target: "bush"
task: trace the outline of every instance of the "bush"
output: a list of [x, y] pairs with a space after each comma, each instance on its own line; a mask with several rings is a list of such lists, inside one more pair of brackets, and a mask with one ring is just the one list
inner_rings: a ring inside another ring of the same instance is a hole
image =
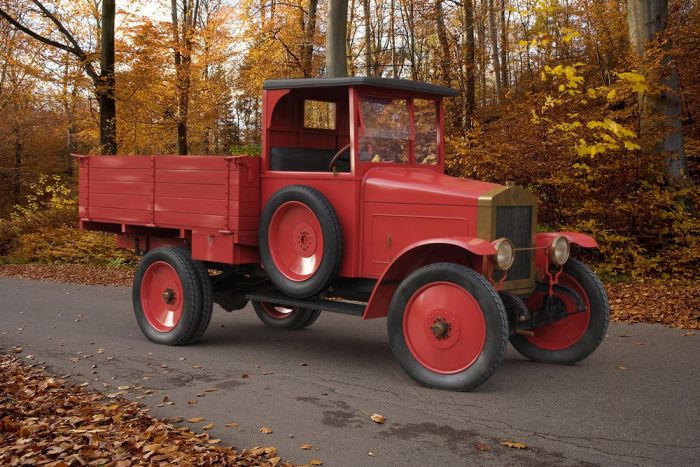
[[106, 234], [101, 232], [83, 231], [72, 228], [61, 227], [63, 228], [46, 228], [35, 232], [22, 234], [18, 239], [16, 247], [9, 258], [11, 262], [72, 263], [78, 263], [101, 264], [115, 266], [134, 263], [137, 259], [131, 251], [117, 248], [115, 244], [114, 234]]
[[58, 176], [41, 176], [39, 180], [30, 186], [31, 191], [24, 206], [16, 206], [8, 219], [0, 219], [0, 262], [44, 262], [87, 263], [117, 265], [136, 262], [136, 256], [131, 252], [117, 248], [112, 234], [105, 234], [97, 232], [81, 231], [77, 229], [77, 201], [74, 191]]

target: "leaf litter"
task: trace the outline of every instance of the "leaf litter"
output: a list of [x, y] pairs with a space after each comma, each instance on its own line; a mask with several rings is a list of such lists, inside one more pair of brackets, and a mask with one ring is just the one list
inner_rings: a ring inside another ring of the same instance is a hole
[[[188, 428], [175, 426], [148, 415], [148, 409], [135, 402], [119, 399], [108, 399], [102, 394], [83, 389], [46, 374], [42, 369], [24, 364], [13, 355], [0, 355], [0, 465], [46, 465], [54, 467], [76, 465], [108, 465], [118, 467], [137, 465], [226, 465], [249, 466], [292, 466], [279, 458], [275, 447], [258, 447], [240, 450], [220, 445], [221, 439], [210, 437], [208, 433], [197, 434]], [[203, 421], [204, 417], [195, 417], [188, 420], [193, 423]], [[183, 420], [178, 416], [176, 423]]]

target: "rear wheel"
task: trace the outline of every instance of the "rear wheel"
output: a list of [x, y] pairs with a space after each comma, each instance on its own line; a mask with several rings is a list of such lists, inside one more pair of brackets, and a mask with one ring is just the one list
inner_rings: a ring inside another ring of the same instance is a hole
[[210, 280], [206, 270], [202, 264], [192, 260], [187, 250], [176, 248], [158, 248], [147, 252], [140, 263], [135, 276], [132, 295], [135, 315], [138, 323], [145, 336], [154, 342], [169, 345], [178, 345], [192, 343], [199, 339], [208, 326], [211, 316], [213, 304], [212, 300], [213, 294]]
[[[534, 329], [534, 336], [515, 335], [511, 337], [511, 343], [520, 353], [531, 360], [550, 363], [569, 364], [577, 363], [590, 355], [601, 343], [607, 331], [609, 320], [609, 306], [606, 293], [598, 277], [583, 263], [575, 259], [570, 259], [564, 266], [558, 282], [579, 297], [584, 306], [583, 310], [577, 310], [577, 300], [568, 294], [555, 291], [555, 298], [561, 302], [570, 316]], [[528, 308], [532, 311], [540, 309], [547, 296], [546, 292], [538, 291], [527, 299]]]
[[487, 380], [501, 363], [507, 343], [508, 329], [505, 308], [499, 296], [490, 284], [479, 274], [465, 266], [449, 263], [437, 263], [420, 268], [403, 280], [391, 301], [387, 323], [391, 349], [400, 364], [411, 377], [425, 386], [452, 390], [465, 391], [475, 388]]
[[300, 307], [291, 307], [259, 301], [252, 301], [253, 306], [256, 313], [260, 320], [266, 325], [272, 328], [290, 330], [298, 330], [308, 327], [316, 321], [321, 312], [317, 310], [311, 310]]

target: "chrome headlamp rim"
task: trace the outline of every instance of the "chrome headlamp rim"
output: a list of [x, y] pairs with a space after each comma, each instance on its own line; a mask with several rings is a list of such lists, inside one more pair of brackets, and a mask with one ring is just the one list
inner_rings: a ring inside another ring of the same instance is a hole
[[552, 239], [549, 250], [549, 257], [551, 263], [557, 266], [562, 266], [568, 261], [570, 254], [570, 245], [568, 239], [562, 235], [558, 235]]
[[496, 250], [496, 254], [494, 257], [494, 263], [499, 270], [506, 271], [512, 267], [515, 257], [515, 249], [511, 240], [507, 238], [503, 237], [492, 242], [492, 244]]

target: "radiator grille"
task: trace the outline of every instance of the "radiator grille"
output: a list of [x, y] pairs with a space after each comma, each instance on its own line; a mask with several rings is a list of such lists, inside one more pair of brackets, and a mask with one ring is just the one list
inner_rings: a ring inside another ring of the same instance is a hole
[[[512, 241], [516, 249], [532, 247], [532, 206], [496, 206], [496, 221], [495, 238], [506, 237]], [[515, 259], [512, 267], [508, 270], [507, 280], [517, 280], [529, 278], [533, 259], [533, 253], [531, 249], [524, 251], [516, 251]]]

